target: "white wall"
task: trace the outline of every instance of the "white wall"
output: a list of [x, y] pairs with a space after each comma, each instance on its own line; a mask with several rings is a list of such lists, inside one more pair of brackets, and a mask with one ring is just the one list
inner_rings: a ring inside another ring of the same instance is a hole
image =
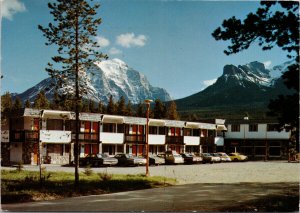
[[100, 142], [101, 140], [103, 144], [123, 144], [124, 138], [124, 133], [113, 133], [105, 132], [101, 132], [100, 135]]
[[256, 132], [250, 132], [249, 129], [249, 124], [241, 124], [240, 127], [240, 132], [232, 132], [231, 130], [231, 126], [229, 123], [228, 127], [228, 131], [226, 132], [225, 133], [225, 138], [240, 139], [285, 139], [289, 139], [290, 135], [290, 132], [287, 132], [284, 130], [280, 132], [276, 131], [267, 131], [267, 124], [258, 124], [258, 131]]

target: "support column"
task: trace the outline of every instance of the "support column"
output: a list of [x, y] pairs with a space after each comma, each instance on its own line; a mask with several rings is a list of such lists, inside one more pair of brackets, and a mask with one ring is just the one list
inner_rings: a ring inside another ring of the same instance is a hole
[[124, 143], [123, 146], [123, 152], [125, 155], [126, 151], [126, 143]]
[[101, 153], [103, 153], [102, 148], [102, 142], [100, 142], [99, 145], [99, 153], [103, 154]]

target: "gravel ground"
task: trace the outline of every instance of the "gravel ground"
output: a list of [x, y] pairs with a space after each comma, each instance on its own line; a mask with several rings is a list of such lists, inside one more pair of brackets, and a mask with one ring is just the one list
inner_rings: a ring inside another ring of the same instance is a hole
[[[176, 178], [179, 184], [204, 183], [247, 183], [245, 182], [254, 183], [276, 183], [281, 182], [285, 183], [292, 182], [299, 182], [300, 178], [300, 163], [289, 163], [286, 161], [270, 161], [266, 162], [258, 161], [256, 162], [247, 162], [208, 164], [184, 165], [172, 165], [150, 166], [149, 169], [151, 176], [163, 176], [172, 178]], [[145, 174], [145, 166], [141, 166], [139, 167], [117, 167], [97, 168], [93, 168], [94, 172], [106, 172], [112, 174]], [[69, 167], [54, 165], [42, 165], [45, 166], [47, 171], [63, 171], [74, 172], [74, 167]], [[37, 171], [39, 166], [33, 166], [25, 165], [24, 169]], [[11, 167], [2, 167], [2, 169], [16, 169]], [[84, 171], [84, 168], [80, 168], [80, 171]]]

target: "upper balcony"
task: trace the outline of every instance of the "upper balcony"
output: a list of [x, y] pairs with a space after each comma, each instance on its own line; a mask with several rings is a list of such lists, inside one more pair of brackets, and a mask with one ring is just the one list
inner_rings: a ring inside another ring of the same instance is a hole
[[183, 145], [183, 136], [166, 136], [166, 144], [174, 144]]
[[166, 141], [166, 137], [165, 135], [161, 135], [149, 134], [148, 141], [149, 145], [164, 145]]
[[[89, 142], [93, 143], [100, 142], [99, 139], [99, 133], [81, 133], [83, 132], [79, 133], [79, 141], [84, 142]], [[74, 132], [72, 135], [72, 140], [76, 140], [75, 139], [76, 136]]]
[[184, 136], [184, 144], [187, 145], [193, 145], [195, 146], [200, 144], [200, 136]]
[[146, 139], [145, 135], [138, 135], [126, 134], [125, 137], [125, 142], [128, 143], [132, 143], [145, 144], [146, 140]]
[[124, 133], [105, 132], [101, 132], [100, 135], [100, 141], [104, 144], [123, 144], [124, 140]]
[[46, 143], [70, 143], [71, 141], [71, 131], [67, 131], [51, 130], [40, 130], [40, 141]]

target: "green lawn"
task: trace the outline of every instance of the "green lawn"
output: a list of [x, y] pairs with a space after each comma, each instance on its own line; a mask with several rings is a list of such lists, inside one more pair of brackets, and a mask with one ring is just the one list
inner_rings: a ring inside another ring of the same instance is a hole
[[93, 173], [87, 174], [92, 170], [86, 169], [85, 172], [80, 173], [80, 184], [77, 190], [74, 186], [74, 173], [64, 172], [48, 172], [43, 169], [42, 176], [42, 181], [40, 181], [39, 172], [27, 171], [19, 171], [15, 170], [11, 171], [5, 170], [1, 170], [1, 199], [2, 203], [24, 202], [42, 200], [49, 200], [67, 197], [87, 195], [92, 195], [117, 192], [161, 187], [170, 186], [175, 184], [177, 180], [163, 177], [146, 177], [142, 174], [138, 175], [119, 175], [103, 173]]

